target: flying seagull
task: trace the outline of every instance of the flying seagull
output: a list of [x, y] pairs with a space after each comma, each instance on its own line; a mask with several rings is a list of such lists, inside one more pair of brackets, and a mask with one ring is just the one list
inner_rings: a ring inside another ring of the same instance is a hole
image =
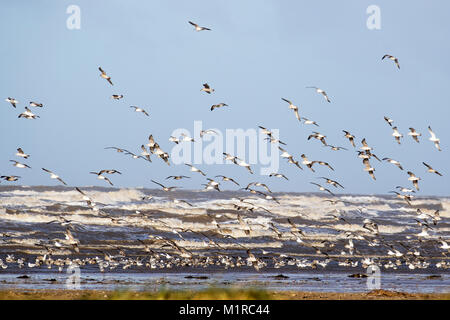
[[355, 147], [354, 138], [356, 137], [348, 132], [349, 131], [342, 130], [345, 134], [345, 136], [344, 137], [348, 139], [352, 145], [354, 147]]
[[410, 132], [408, 132], [408, 135], [412, 137], [418, 144], [419, 142], [419, 141], [418, 137], [421, 136], [421, 133], [419, 133], [413, 128], [411, 127], [409, 128]]
[[390, 126], [392, 127], [393, 120], [386, 116], [384, 116], [384, 119], [389, 125]]
[[20, 168], [30, 168], [31, 170], [31, 167], [25, 164], [19, 162], [15, 160], [11, 160], [9, 161], [14, 163], [13, 166]]
[[19, 157], [21, 157], [25, 159], [28, 159], [30, 155], [29, 154], [25, 154], [23, 150], [21, 150], [23, 149], [19, 147], [17, 150], [17, 153], [15, 155]]
[[189, 23], [190, 24], [194, 26], [196, 31], [211, 30], [211, 29], [204, 27], [202, 27], [195, 23], [190, 21], [188, 21]]
[[101, 73], [100, 76], [105, 79], [112, 85], [113, 85], [112, 80], [111, 82], [111, 77], [107, 75], [105, 71], [100, 67], [98, 68]]
[[222, 108], [220, 107], [229, 106], [225, 103], [220, 103], [218, 104], [212, 105], [210, 109], [212, 111], [217, 108]]
[[65, 185], [67, 185], [60, 177], [51, 171], [47, 169], [43, 168], [42, 169], [42, 170], [50, 174], [50, 178], [52, 179], [56, 179]]
[[393, 129], [392, 137], [393, 135], [395, 139], [398, 143], [399, 144], [401, 144], [400, 139], [401, 138], [404, 136], [400, 133], [398, 131], [397, 127], [393, 127], [392, 129]]
[[157, 182], [153, 180], [150, 180], [154, 183], [162, 187], [163, 191], [168, 192], [173, 190], [177, 188], [178, 187], [173, 186], [171, 187], [167, 187], [158, 182]]
[[16, 181], [21, 177], [19, 176], [0, 176], [0, 178], [6, 181]]
[[239, 183], [237, 182], [233, 179], [232, 178], [221, 175], [218, 175], [214, 177], [221, 177], [222, 179], [222, 181], [228, 181], [232, 182], [237, 185], [239, 186]]
[[398, 68], [399, 70], [400, 68], [399, 63], [397, 58], [391, 55], [387, 54], [385, 54], [382, 58], [383, 61], [386, 57], [387, 58], [393, 61], [394, 61]]
[[304, 120], [303, 124], [304, 123], [306, 125], [312, 125], [310, 124], [317, 126], [319, 126], [316, 121], [314, 121], [304, 117], [299, 118], [302, 120]]
[[204, 82], [203, 87], [200, 91], [203, 91], [209, 94], [210, 94], [216, 90], [212, 88], [207, 84], [209, 83], [205, 83]]
[[145, 114], [146, 116], [150, 116], [149, 115], [144, 109], [134, 106], [130, 106], [130, 108], [134, 108], [135, 110], [135, 112], [141, 112]]
[[198, 172], [202, 174], [203, 176], [207, 176], [206, 175], [204, 172], [190, 164], [185, 164], [185, 165], [190, 167], [191, 168], [190, 171], [194, 172]]
[[397, 166], [399, 169], [403, 170], [403, 168], [400, 163], [399, 161], [392, 159], [388, 158], [384, 158], [381, 160], [386, 161]]
[[95, 174], [99, 180], [103, 180], [108, 182], [112, 187], [113, 185], [113, 183], [109, 180], [110, 179], [102, 175], [103, 172], [104, 174], [106, 170], [101, 170], [101, 171], [97, 173], [98, 172], [90, 172], [90, 174]]
[[305, 87], [308, 88], [313, 88], [317, 91], [316, 92], [323, 95], [326, 101], [330, 103], [331, 102], [325, 91], [317, 87], [311, 86], [309, 87]]
[[283, 178], [287, 180], [289, 180], [284, 174], [278, 173], [271, 173], [270, 172], [269, 177], [274, 177]]
[[410, 182], [411, 180], [413, 184], [417, 191], [418, 189], [419, 191], [418, 181], [421, 180], [419, 177], [415, 176], [415, 174], [410, 171], [407, 172], [410, 177], [408, 179]]
[[284, 101], [288, 103], [289, 103], [289, 108], [293, 110], [297, 119], [297, 120], [301, 121], [300, 115], [299, 115], [298, 111], [298, 107], [293, 104], [290, 100], [284, 98], [280, 98]]
[[15, 98], [8, 97], [8, 98], [4, 100], [8, 102], [15, 108], [17, 107], [15, 106], [19, 103], [18, 102]]
[[23, 113], [19, 114], [18, 118], [35, 119], [40, 117], [36, 115], [27, 107], [25, 107], [25, 111]]
[[31, 101], [30, 103], [29, 101], [29, 106], [32, 107], [38, 107], [42, 108], [43, 106], [43, 104], [41, 103], [39, 103]]
[[112, 99], [119, 100], [123, 98], [125, 96], [121, 95], [113, 94], [111, 97]]
[[439, 144], [440, 140], [435, 134], [432, 130], [430, 126], [428, 126], [428, 130], [431, 136], [429, 139], [429, 140], [433, 142], [438, 150], [441, 151], [440, 145]]
[[329, 190], [330, 189], [325, 188], [319, 184], [313, 182], [309, 182], [312, 184], [318, 186], [320, 191], [325, 191], [331, 194], [331, 195], [335, 196], [335, 194]]
[[431, 167], [431, 166], [424, 162], [422, 162], [428, 169], [427, 171], [431, 173], [434, 173], [440, 176], [442, 176], [442, 174], [436, 170]]

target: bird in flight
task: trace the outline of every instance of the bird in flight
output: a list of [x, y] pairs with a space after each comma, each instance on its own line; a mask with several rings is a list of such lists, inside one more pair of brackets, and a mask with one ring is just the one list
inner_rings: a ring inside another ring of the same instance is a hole
[[410, 171], [407, 172], [410, 177], [408, 179], [410, 182], [411, 180], [413, 184], [417, 191], [418, 189], [419, 191], [418, 181], [421, 180], [419, 177], [415, 176], [415, 174]]
[[15, 108], [16, 108], [16, 106], [18, 103], [18, 101], [14, 98], [9, 97], [4, 100], [8, 102]]
[[210, 109], [212, 111], [217, 108], [222, 108], [220, 107], [229, 106], [225, 103], [220, 103], [218, 104], [212, 105]]
[[113, 94], [111, 97], [112, 99], [119, 100], [123, 98], [125, 96], [121, 95]]
[[[95, 174], [99, 180], [103, 180], [107, 182], [112, 186], [113, 186], [113, 184], [107, 177], [103, 176], [103, 173], [109, 173], [106, 171], [110, 171], [108, 170], [102, 170], [98, 172], [90, 172], [90, 174]], [[115, 170], [111, 170], [111, 172], [118, 172]]]
[[408, 135], [412, 137], [418, 144], [419, 142], [419, 141], [418, 137], [421, 136], [421, 133], [419, 133], [413, 128], [411, 127], [409, 128], [410, 132], [408, 132]]
[[27, 107], [25, 107], [25, 111], [23, 113], [19, 114], [18, 118], [34, 119], [39, 118], [40, 118], [40, 117], [36, 115]]
[[393, 120], [386, 116], [384, 116], [384, 119], [389, 125], [390, 126], [392, 127]]
[[440, 140], [435, 134], [432, 130], [430, 126], [428, 126], [428, 130], [431, 136], [429, 139], [429, 140], [433, 142], [438, 150], [441, 151], [440, 145], [439, 144]]
[[112, 80], [111, 82], [111, 77], [107, 75], [105, 71], [100, 67], [98, 68], [101, 73], [100, 76], [105, 79], [112, 85], [113, 85]]
[[381, 160], [386, 161], [397, 166], [399, 169], [403, 170], [403, 168], [400, 163], [399, 161], [389, 158], [384, 158]]
[[135, 110], [135, 112], [141, 112], [147, 116], [149, 116], [149, 115], [144, 109], [134, 106], [130, 106], [130, 108], [134, 108]]
[[12, 165], [18, 168], [30, 168], [31, 170], [31, 167], [25, 164], [19, 162], [15, 160], [11, 160], [9, 161], [15, 163]]
[[325, 91], [317, 87], [311, 86], [309, 87], [305, 87], [308, 88], [313, 88], [315, 89], [317, 93], [322, 94], [327, 102], [331, 103], [331, 102]]
[[398, 128], [396, 127], [392, 127], [393, 131], [392, 136], [394, 137], [398, 144], [401, 144], [400, 140], [403, 136], [402, 134], [398, 132]]
[[356, 137], [348, 132], [349, 131], [341, 130], [345, 133], [344, 137], [348, 139], [352, 145], [354, 147], [355, 147], [354, 138]]
[[191, 168], [190, 171], [194, 172], [198, 172], [204, 176], [206, 176], [206, 174], [204, 172], [190, 164], [185, 164], [185, 165], [190, 167]]
[[299, 116], [298, 110], [298, 106], [296, 106], [289, 100], [284, 98], [280, 98], [284, 101], [288, 103], [289, 103], [289, 108], [293, 110], [298, 121], [301, 121], [300, 114]]
[[176, 186], [167, 187], [158, 182], [157, 182], [153, 180], [150, 180], [154, 183], [162, 187], [163, 191], [168, 192], [173, 190], [177, 188]]
[[427, 171], [431, 173], [434, 173], [440, 176], [442, 176], [442, 174], [436, 170], [431, 167], [431, 166], [424, 162], [422, 162], [428, 169]]
[[395, 57], [391, 55], [387, 54], [385, 54], [382, 58], [383, 61], [386, 57], [387, 58], [395, 62], [395, 63], [399, 70], [400, 68], [398, 58]]
[[17, 153], [15, 155], [19, 157], [21, 157], [25, 159], [28, 159], [30, 155], [29, 154], [25, 154], [23, 150], [21, 150], [23, 149], [19, 147], [17, 150]]
[[50, 178], [52, 179], [56, 179], [65, 185], [67, 185], [66, 182], [65, 182], [57, 175], [51, 171], [47, 169], [43, 168], [42, 169], [42, 170], [50, 174]]
[[43, 106], [43, 104], [41, 103], [39, 103], [31, 101], [30, 103], [29, 101], [29, 106], [32, 107], [38, 107], [42, 108]]
[[194, 25], [195, 30], [197, 31], [210, 30], [208, 31], [212, 30], [210, 28], [202, 27], [195, 23], [191, 21], [188, 21], [188, 23], [192, 25], [193, 27]]
[[207, 84], [209, 83], [205, 83], [204, 82], [203, 87], [200, 91], [206, 92], [206, 93], [210, 94], [216, 90], [212, 88]]

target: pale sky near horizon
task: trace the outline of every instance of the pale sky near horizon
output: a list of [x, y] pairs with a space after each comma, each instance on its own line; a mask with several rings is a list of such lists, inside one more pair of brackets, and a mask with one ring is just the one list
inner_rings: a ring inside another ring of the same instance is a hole
[[[298, 160], [303, 152], [312, 160], [326, 160], [335, 168], [334, 172], [319, 166], [314, 174], [306, 168], [302, 171], [280, 159], [280, 173], [286, 174], [289, 180], [249, 174], [245, 169], [232, 165], [195, 165], [212, 177], [222, 174], [232, 177], [245, 186], [250, 181], [265, 182], [274, 191], [318, 191], [310, 182], [322, 182], [316, 177], [327, 176], [345, 185], [345, 190], [328, 189], [338, 192], [372, 194], [386, 193], [398, 186], [413, 187], [406, 172], [410, 170], [421, 178], [419, 195], [450, 195], [448, 184], [450, 136], [448, 125], [450, 117], [447, 95], [450, 85], [449, 1], [443, 1], [224, 1], [74, 1], [22, 1], [2, 2], [0, 81], [0, 175], [21, 175], [19, 182], [1, 181], [1, 185], [57, 185], [41, 168], [53, 170], [72, 186], [109, 186], [88, 172], [115, 168], [124, 174], [109, 176], [116, 187], [156, 187], [150, 179], [191, 189], [201, 188], [206, 179], [183, 165], [169, 166], [154, 157], [151, 164], [103, 148], [116, 145], [139, 154], [150, 133], [169, 154], [174, 144], [167, 140], [175, 129], [184, 128], [193, 133], [194, 121], [202, 120], [204, 129], [256, 129], [259, 125], [279, 131], [281, 140], [287, 143], [286, 149]], [[357, 147], [364, 136], [376, 155], [399, 160], [405, 170], [401, 171], [394, 165], [371, 160], [377, 181], [371, 179], [350, 143], [343, 136], [342, 130], [348, 130], [356, 136]], [[69, 30], [66, 25], [68, 5], [78, 5], [81, 10], [81, 30]], [[369, 30], [366, 25], [368, 5], [378, 5], [381, 11], [381, 30]], [[299, 108], [300, 115], [317, 121], [321, 127], [301, 125], [281, 97], [292, 100]], [[31, 108], [41, 118], [33, 120], [16, 118], [29, 101], [42, 102], [45, 108]], [[316, 140], [306, 140], [312, 130], [325, 134], [329, 144], [346, 147], [348, 151], [331, 151]], [[383, 116], [391, 117], [404, 136], [401, 145], [397, 144]], [[441, 140], [441, 153], [429, 140], [429, 124]], [[419, 145], [407, 135], [409, 126], [416, 128], [422, 135]], [[332, 102], [328, 103], [308, 86], [318, 86], [327, 92]], [[113, 87], [99, 76], [99, 65], [112, 77]], [[14, 156], [19, 146], [32, 156], [27, 161]], [[180, 181], [164, 180], [168, 175], [189, 175], [192, 179]], [[401, 70], [390, 60], [380, 60], [385, 53], [398, 57]], [[20, 169], [12, 166], [11, 159], [27, 163], [32, 169]], [[213, 30], [195, 32], [188, 19]], [[217, 91], [209, 95], [200, 91], [206, 81]], [[442, 177], [426, 172], [423, 161], [442, 173]], [[140, 106], [149, 112], [150, 117], [132, 111], [131, 105]], [[224, 101], [230, 106], [210, 111], [210, 106]], [[16, 110], [5, 100], [8, 96], [19, 100]], [[110, 99], [111, 94], [124, 94], [124, 99], [117, 101]], [[236, 189], [232, 183], [223, 182], [223, 189]]]

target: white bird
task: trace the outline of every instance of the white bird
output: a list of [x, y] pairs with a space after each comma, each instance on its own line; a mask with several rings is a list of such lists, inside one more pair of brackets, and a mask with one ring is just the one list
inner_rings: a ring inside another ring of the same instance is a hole
[[349, 131], [341, 130], [345, 133], [344, 137], [348, 139], [352, 145], [354, 147], [355, 147], [354, 138], [356, 137], [348, 132]]
[[392, 137], [393, 135], [395, 139], [398, 143], [399, 144], [401, 144], [400, 139], [401, 138], [404, 136], [400, 133], [398, 131], [397, 127], [393, 127], [392, 129], [393, 129]]
[[14, 98], [9, 97], [4, 100], [8, 102], [15, 108], [16, 108], [16, 106], [19, 102]]
[[418, 144], [419, 142], [419, 141], [418, 137], [421, 136], [421, 133], [418, 133], [415, 129], [410, 127], [410, 129], [409, 127], [410, 132], [408, 132], [408, 135], [412, 137]]
[[112, 80], [111, 82], [111, 77], [108, 76], [104, 70], [100, 67], [98, 68], [101, 73], [100, 76], [105, 79], [112, 85], [113, 85]]
[[384, 158], [381, 160], [386, 161], [397, 166], [399, 169], [403, 170], [403, 168], [400, 163], [400, 162], [393, 159], [388, 158]]
[[182, 139], [180, 139], [180, 141], [189, 142], [195, 142], [194, 138], [188, 136], [184, 133], [181, 134]]
[[311, 120], [304, 117], [301, 117], [302, 121], [303, 119], [304, 121], [303, 123], [307, 125], [312, 125], [310, 124], [317, 126], [319, 126], [316, 121]]
[[297, 119], [297, 120], [301, 121], [301, 120], [300, 116], [298, 112], [298, 107], [296, 106], [290, 101], [284, 98], [280, 98], [284, 101], [288, 103], [289, 103], [289, 108], [293, 110]]
[[94, 174], [97, 175], [97, 179], [106, 181], [107, 182], [112, 186], [113, 186], [113, 183], [109, 180], [110, 179], [106, 177], [101, 174], [105, 172], [105, 170], [101, 170], [101, 171], [97, 173], [98, 172], [90, 172], [90, 174]]
[[50, 178], [52, 179], [56, 179], [65, 185], [67, 185], [60, 177], [51, 171], [47, 169], [43, 168], [42, 169], [42, 170], [50, 174]]
[[431, 167], [431, 166], [424, 162], [422, 162], [428, 169], [427, 171], [431, 173], [434, 173], [440, 176], [442, 176], [442, 174], [436, 170]]
[[189, 22], [188, 20], [189, 24], [193, 25], [196, 31], [211, 30], [210, 28], [202, 27], [195, 23], [190, 21]]
[[113, 94], [111, 97], [112, 99], [119, 100], [123, 98], [125, 96], [121, 95]]
[[190, 171], [194, 172], [198, 172], [202, 174], [203, 176], [207, 176], [206, 175], [204, 172], [190, 164], [185, 164], [185, 165], [190, 167], [191, 168]]
[[287, 180], [289, 180], [284, 174], [278, 173], [270, 173], [269, 176], [270, 177], [274, 176], [273, 177], [283, 178]]
[[13, 166], [20, 168], [30, 168], [31, 170], [31, 167], [25, 164], [19, 162], [15, 160], [11, 160], [9, 161], [14, 163]]
[[145, 114], [146, 116], [150, 116], [149, 115], [144, 109], [134, 106], [130, 106], [130, 108], [134, 108], [135, 110], [135, 112], [141, 112]]
[[440, 140], [435, 134], [432, 130], [430, 126], [428, 126], [428, 130], [430, 133], [431, 137], [428, 139], [433, 142], [438, 150], [441, 151], [440, 145], [439, 144]]
[[36, 115], [27, 107], [25, 107], [25, 111], [23, 113], [19, 114], [18, 118], [35, 119], [40, 117]]
[[419, 190], [418, 181], [421, 180], [419, 177], [415, 176], [415, 174], [410, 171], [407, 172], [410, 177], [408, 179], [410, 182], [411, 180], [413, 184], [416, 189]]
[[325, 91], [317, 87], [312, 86], [310, 87], [305, 87], [308, 88], [314, 88], [316, 92], [323, 95], [326, 101], [330, 103], [331, 102]]
[[29, 101], [29, 106], [32, 107], [38, 107], [42, 108], [43, 106], [43, 104], [41, 103], [39, 103], [31, 101], [30, 103]]
[[216, 90], [212, 88], [207, 84], [209, 83], [205, 83], [204, 82], [203, 87], [200, 91], [203, 91], [209, 94], [210, 94]]
[[392, 123], [395, 122], [393, 120], [386, 116], [384, 116], [384, 119], [389, 125], [390, 126], [392, 127]]
[[23, 150], [21, 150], [23, 149], [19, 147], [17, 150], [17, 153], [15, 155], [19, 157], [21, 157], [25, 159], [28, 159], [30, 155], [29, 154], [25, 154]]

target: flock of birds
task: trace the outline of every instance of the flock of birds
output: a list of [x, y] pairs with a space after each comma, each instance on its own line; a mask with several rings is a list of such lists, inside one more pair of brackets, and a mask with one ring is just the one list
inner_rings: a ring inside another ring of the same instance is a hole
[[[412, 184], [412, 188], [398, 186], [392, 192], [409, 206], [418, 209], [414, 218], [422, 231], [416, 235], [409, 236], [409, 240], [415, 240], [417, 244], [410, 246], [398, 241], [389, 242], [383, 234], [379, 232], [379, 225], [375, 220], [361, 217], [362, 231], [344, 231], [345, 244], [340, 252], [333, 252], [336, 243], [327, 240], [318, 243], [308, 240], [308, 235], [290, 219], [286, 219], [288, 227], [286, 231], [271, 222], [263, 227], [273, 233], [275, 238], [281, 241], [294, 241], [303, 247], [313, 249], [311, 254], [324, 260], [289, 257], [285, 254], [273, 254], [269, 259], [266, 249], [250, 249], [229, 233], [217, 219], [223, 215], [208, 213], [211, 235], [190, 229], [178, 228], [168, 225], [167, 229], [176, 234], [180, 239], [173, 240], [168, 237], [151, 235], [145, 240], [138, 240], [142, 250], [148, 258], [146, 263], [143, 258], [129, 256], [119, 247], [111, 249], [119, 252], [115, 255], [102, 251], [103, 258], [89, 256], [84, 258], [51, 258], [56, 255], [58, 249], [67, 246], [75, 253], [79, 254], [83, 245], [71, 232], [82, 228], [78, 222], [71, 220], [66, 216], [61, 216], [49, 223], [58, 223], [65, 228], [65, 240], [55, 239], [50, 243], [38, 244], [46, 249], [45, 253], [28, 262], [28, 267], [38, 267], [44, 265], [61, 267], [73, 263], [80, 265], [97, 264], [102, 271], [120, 266], [126, 269], [132, 266], [147, 266], [151, 268], [169, 268], [175, 266], [208, 266], [221, 265], [227, 268], [249, 266], [259, 270], [268, 264], [268, 260], [272, 262], [275, 269], [289, 264], [303, 268], [320, 266], [324, 267], [334, 260], [341, 266], [357, 267], [360, 262], [362, 266], [381, 264], [381, 260], [360, 251], [355, 244], [356, 240], [363, 241], [370, 247], [386, 247], [385, 268], [396, 268], [404, 264], [411, 269], [428, 267], [430, 264], [421, 245], [428, 244], [440, 253], [443, 259], [434, 265], [438, 268], [446, 268], [450, 267], [447, 255], [450, 248], [444, 236], [430, 237], [429, 230], [437, 230], [436, 225], [442, 221], [439, 210], [433, 212], [413, 205], [413, 194], [419, 190], [420, 177], [408, 169], [408, 179]], [[204, 190], [221, 191], [220, 186], [226, 182], [234, 184], [244, 191], [249, 193], [249, 197], [238, 198], [231, 211], [238, 226], [249, 237], [252, 233], [252, 225], [241, 215], [259, 212], [277, 213], [255, 203], [255, 199], [263, 199], [272, 205], [279, 204], [281, 200], [277, 198], [266, 184], [259, 182], [251, 182], [244, 187], [235, 179], [220, 174], [210, 178], [204, 171], [186, 162], [189, 171], [205, 177]], [[357, 146], [356, 137], [347, 130], [343, 130], [344, 135], [363, 163], [363, 169], [376, 181], [373, 159], [392, 164], [404, 171], [403, 165], [399, 161], [387, 157], [380, 159], [364, 137], [361, 141], [361, 146]], [[263, 126], [258, 126], [265, 135], [268, 142], [277, 144], [280, 151], [280, 157], [301, 170], [305, 167], [313, 172], [320, 166], [332, 171], [336, 170], [328, 162], [320, 160], [310, 160], [305, 154], [301, 154], [298, 160], [288, 151], [285, 143], [276, 138], [272, 132]], [[107, 148], [136, 159], [152, 162], [152, 157], [159, 158], [170, 166], [170, 157], [150, 133], [147, 144], [141, 144], [141, 153], [135, 153], [123, 148], [112, 146]], [[310, 182], [321, 191], [325, 192], [332, 197], [324, 200], [334, 206], [346, 203], [332, 191], [345, 188], [341, 183], [328, 177], [318, 176], [328, 187], [316, 182]], [[119, 225], [125, 221], [103, 210], [86, 192], [76, 187], [81, 198], [94, 213]], [[196, 253], [179, 243], [187, 233], [195, 234], [204, 239], [206, 248], [215, 249], [210, 253]], [[290, 99], [281, 98], [294, 113], [296, 120], [305, 125], [320, 126], [317, 122], [301, 116], [299, 109]], [[317, 131], [313, 131], [306, 140], [315, 139], [333, 151], [349, 150], [350, 147], [335, 146], [328, 143], [327, 136]], [[121, 172], [115, 169], [103, 169], [89, 172], [109, 185], [114, 185], [110, 177]], [[224, 159], [246, 169], [250, 175], [254, 173], [251, 167], [245, 160], [224, 152]], [[38, 119], [30, 108], [43, 108], [43, 103], [31, 102], [18, 117], [26, 119]], [[404, 137], [390, 117], [383, 117], [392, 130], [392, 135], [397, 143], [401, 144]], [[16, 263], [21, 267], [27, 262], [22, 258], [9, 254], [4, 261], [0, 259], [0, 267], [7, 268], [8, 263]], [[225, 240], [233, 240], [233, 249], [247, 253], [243, 258], [240, 254], [228, 254], [230, 247], [213, 239], [212, 234]], [[195, 144], [195, 139], [183, 134], [178, 137], [169, 136], [169, 141], [176, 144], [186, 142]], [[41, 168], [51, 179], [55, 179], [64, 185], [68, 185], [57, 173], [45, 168]], [[166, 185], [155, 180], [150, 180], [165, 192], [169, 193], [180, 187]], [[440, 152], [440, 140], [429, 125], [430, 140]], [[419, 144], [422, 134], [411, 126], [407, 134]], [[323, 97], [328, 104], [331, 100], [325, 91], [317, 87], [308, 87]], [[14, 167], [26, 170], [32, 169], [28, 164], [10, 159]], [[196, 207], [186, 200], [172, 197], [174, 203], [181, 206]], [[0, 175], [1, 179], [10, 182], [18, 181], [21, 177], [16, 175]], [[113, 86], [112, 78], [99, 66], [100, 76]], [[208, 83], [204, 83], [200, 91], [212, 95], [215, 91]], [[339, 210], [335, 210], [332, 221], [343, 221], [348, 223]], [[19, 147], [15, 156], [26, 160], [31, 156]], [[191, 179], [188, 175], [169, 175], [166, 179], [176, 180]], [[441, 176], [443, 174], [424, 162], [427, 172]], [[197, 32], [212, 30], [189, 21]], [[288, 176], [274, 171], [268, 176], [288, 180]], [[384, 55], [382, 59], [391, 59], [400, 70], [398, 58], [390, 55]], [[129, 106], [137, 112], [149, 117], [148, 112], [141, 107]], [[210, 106], [211, 111], [228, 106], [225, 102]], [[6, 101], [16, 108], [19, 103], [15, 98], [8, 97]], [[203, 130], [200, 134], [200, 138], [208, 134], [216, 134], [215, 130]], [[124, 98], [123, 94], [113, 94], [110, 99], [119, 100]], [[152, 200], [152, 196], [146, 196], [141, 200]], [[344, 256], [348, 257], [344, 261], [338, 257]], [[220, 251], [216, 256], [211, 254], [216, 251]], [[3, 234], [3, 238], [7, 238], [8, 234]]]

